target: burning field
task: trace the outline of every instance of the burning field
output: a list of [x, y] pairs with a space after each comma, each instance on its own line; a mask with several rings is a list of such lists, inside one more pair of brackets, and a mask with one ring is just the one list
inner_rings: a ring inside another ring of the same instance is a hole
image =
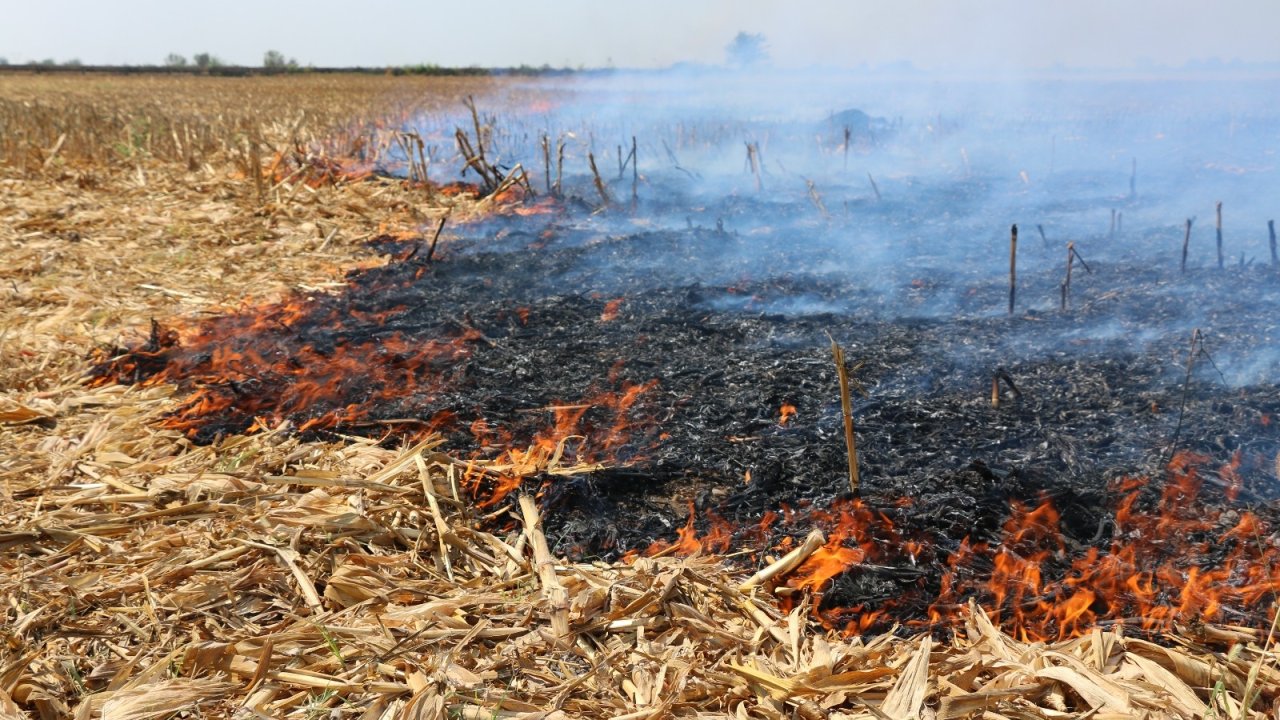
[[[14, 298], [36, 310], [9, 312], [4, 352], [22, 360], [5, 378], [5, 533], [0, 538], [10, 602], [0, 711], [135, 717], [187, 712], [494, 717], [547, 715], [883, 717], [1260, 716], [1278, 700], [1271, 644], [1279, 577], [1280, 405], [1276, 324], [1280, 279], [1268, 205], [1276, 185], [1272, 80], [1240, 81], [1229, 109], [1205, 109], [1203, 82], [1079, 82], [1027, 88], [1015, 99], [984, 84], [790, 87], [730, 76], [504, 81], [428, 108], [401, 103], [394, 117], [313, 129], [262, 128], [198, 161], [175, 149], [62, 170], [54, 140], [8, 156]], [[102, 299], [62, 289], [98, 275], [51, 267], [86, 241], [98, 260], [116, 253], [96, 238], [115, 231], [132, 241]], [[139, 240], [98, 182], [170, 209], [164, 229]], [[242, 224], [235, 247], [208, 242], [205, 229], [172, 231], [196, 192], [204, 215]], [[60, 188], [76, 185], [80, 199], [41, 210]], [[169, 258], [186, 277], [157, 278]]]

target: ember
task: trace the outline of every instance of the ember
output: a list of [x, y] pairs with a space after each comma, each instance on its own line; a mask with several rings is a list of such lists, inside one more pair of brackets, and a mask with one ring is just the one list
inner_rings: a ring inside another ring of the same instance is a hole
[[784, 403], [780, 409], [779, 425], [784, 426], [795, 416], [798, 411], [796, 407], [789, 403]]

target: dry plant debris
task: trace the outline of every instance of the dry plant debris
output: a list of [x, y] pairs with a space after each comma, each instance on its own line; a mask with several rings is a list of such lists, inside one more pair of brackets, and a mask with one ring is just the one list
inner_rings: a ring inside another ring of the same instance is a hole
[[[100, 88], [82, 78], [0, 76], [0, 152], [0, 287], [0, 599], [0, 718], [324, 717], [405, 718], [697, 717], [852, 718], [1274, 717], [1280, 681], [1270, 640], [1229, 628], [1194, 628], [1159, 645], [1110, 628], [1053, 644], [1024, 644], [1002, 633], [975, 607], [951, 637], [839, 637], [812, 622], [808, 601], [783, 614], [770, 591], [786, 569], [756, 576], [717, 557], [653, 557], [618, 564], [568, 563], [550, 556], [533, 499], [521, 499], [521, 514], [480, 521], [459, 484], [467, 472], [574, 472], [544, 455], [522, 468], [478, 466], [443, 455], [433, 439], [395, 450], [362, 438], [303, 443], [283, 428], [198, 448], [154, 423], [173, 403], [169, 388], [87, 388], [80, 382], [89, 349], [140, 329], [150, 317], [188, 316], [296, 289], [321, 293], [362, 256], [359, 241], [378, 231], [409, 231], [467, 201], [425, 197], [422, 187], [395, 180], [272, 181], [262, 165], [247, 178], [238, 123], [269, 117], [252, 130], [266, 146], [294, 142], [272, 130], [306, 127], [311, 143], [348, 124], [374, 93], [349, 79], [114, 79]], [[128, 154], [105, 148], [122, 128], [167, 108], [191, 130], [141, 143]], [[462, 82], [380, 80], [371, 84], [402, 99], [416, 91], [444, 104], [461, 98]], [[283, 91], [273, 105], [229, 86], [258, 82]]]

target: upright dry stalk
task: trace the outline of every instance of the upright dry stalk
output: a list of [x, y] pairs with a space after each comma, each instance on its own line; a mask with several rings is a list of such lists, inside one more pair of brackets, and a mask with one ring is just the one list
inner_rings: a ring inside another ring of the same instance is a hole
[[545, 187], [548, 194], [552, 194], [551, 173], [551, 163], [549, 135], [544, 134], [541, 139], [541, 144], [544, 158], [545, 178]]
[[447, 214], [440, 218], [431, 240], [426, 258], [426, 262], [431, 262], [437, 247], [438, 242], [443, 229], [448, 219]]
[[430, 189], [429, 178], [429, 171], [428, 158], [425, 152], [425, 144], [420, 135], [414, 134], [417, 147], [421, 173], [422, 182]]
[[1277, 255], [1277, 240], [1274, 220], [1268, 220], [1269, 242], [1271, 258], [1271, 262], [1273, 266], [1280, 264], [1280, 259]]
[[1111, 215], [1109, 235], [1109, 239], [1114, 239], [1117, 227], [1117, 210], [1113, 208], [1110, 210]]
[[761, 192], [763, 188], [760, 165], [759, 148], [757, 143], [746, 142], [747, 162], [755, 178], [757, 192]]
[[472, 168], [483, 180], [485, 195], [492, 195], [503, 179], [496, 169], [488, 164], [484, 158], [481, 150], [473, 149], [469, 140], [461, 128], [456, 128], [455, 137], [459, 151], [465, 158], [464, 173], [467, 168]]
[[1203, 351], [1203, 337], [1199, 328], [1195, 328], [1192, 334], [1188, 353], [1185, 376], [1178, 417], [1174, 432], [1169, 443], [1169, 453], [1164, 465], [1168, 466], [1176, 452], [1176, 445], [1179, 438], [1185, 415], [1185, 411], [1189, 393], [1189, 387], [1196, 357]]
[[473, 96], [468, 96], [464, 102], [464, 104], [470, 111], [473, 121], [476, 139], [476, 151], [479, 158], [483, 161], [485, 153], [484, 141], [482, 131], [482, 127], [474, 101]]
[[1129, 195], [1130, 199], [1136, 199], [1136, 174], [1137, 162], [1136, 157], [1132, 158], [1131, 173], [1129, 184]]
[[638, 203], [638, 150], [636, 137], [632, 136], [631, 158], [632, 178], [632, 208], [634, 211]]
[[1218, 266], [1220, 270], [1224, 267], [1223, 241], [1222, 226], [1222, 201], [1216, 202], [1216, 241]]
[[1181, 260], [1181, 272], [1185, 275], [1188, 256], [1189, 242], [1194, 218], [1186, 218], [1184, 240], [1182, 247]]
[[846, 442], [848, 463], [848, 469], [851, 491], [855, 494], [859, 493], [860, 479], [851, 398], [848, 371], [843, 350], [833, 338], [831, 344], [839, 381], [843, 419], [843, 424]]
[[593, 175], [595, 187], [602, 200], [603, 206], [607, 207], [612, 203], [606, 187], [600, 176], [593, 153], [589, 152], [588, 156], [589, 160], [589, 164]]
[[1000, 384], [1002, 380], [1007, 386], [1015, 401], [1021, 400], [1021, 392], [1016, 385], [1012, 377], [1003, 366], [999, 366], [995, 370], [992, 377], [992, 393], [991, 398], [993, 408], [998, 408], [1000, 404]]
[[559, 198], [562, 192], [562, 180], [565, 149], [565, 142], [563, 138], [559, 138], [557, 145], [557, 161], [556, 176], [553, 195]]
[[1061, 302], [1061, 310], [1065, 312], [1069, 304], [1070, 282], [1071, 284], [1073, 261], [1075, 256], [1074, 243], [1068, 241], [1067, 248], [1067, 258], [1065, 278], [1062, 285]]
[[469, 96], [462, 102], [470, 111], [472, 117], [475, 134], [475, 144], [473, 149], [462, 128], [456, 128], [455, 136], [460, 152], [466, 161], [464, 168], [474, 168], [484, 181], [486, 195], [493, 195], [504, 179], [503, 175], [497, 167], [488, 163], [485, 154], [484, 129], [480, 121], [473, 97]]
[[830, 214], [826, 207], [821, 195], [818, 191], [814, 182], [810, 180], [806, 179], [808, 194], [812, 203], [819, 211], [825, 220], [831, 220]]
[[259, 144], [259, 138], [256, 132], [248, 139], [248, 168], [252, 175], [255, 186], [256, 194], [259, 205], [265, 205], [267, 192], [263, 170]]
[[411, 184], [415, 179], [416, 165], [412, 154], [410, 151], [403, 133], [395, 135], [395, 141], [401, 151], [406, 156], [408, 164], [408, 180]]
[[1009, 287], [1008, 312], [1011, 316], [1014, 312], [1016, 300], [1016, 263], [1018, 228], [1014, 223], [1011, 227], [1010, 256], [1010, 274]]

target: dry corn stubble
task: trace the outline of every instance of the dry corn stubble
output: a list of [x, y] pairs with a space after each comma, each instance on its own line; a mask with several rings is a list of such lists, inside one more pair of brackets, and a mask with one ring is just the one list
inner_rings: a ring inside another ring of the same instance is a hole
[[462, 97], [492, 90], [496, 80], [298, 76], [240, 79], [0, 75], [0, 476], [0, 635], [0, 716], [144, 718], [184, 713], [226, 717], [247, 707], [261, 716], [470, 717], [885, 717], [1004, 717], [1253, 715], [1239, 705], [1251, 671], [1269, 704], [1279, 681], [1270, 651], [1250, 634], [1215, 628], [1215, 643], [1238, 642], [1232, 654], [1208, 648], [1188, 635], [1170, 649], [1104, 630], [1054, 645], [1028, 645], [1002, 634], [976, 608], [948, 642], [888, 636], [864, 639], [835, 637], [810, 621], [804, 602], [784, 615], [768, 591], [774, 577], [743, 583], [748, 573], [711, 557], [645, 559], [615, 565], [550, 562], [534, 512], [503, 535], [477, 529], [457, 488], [465, 468], [427, 442], [396, 451], [365, 440], [303, 443], [279, 430], [196, 448], [153, 423], [172, 404], [170, 388], [84, 388], [79, 382], [89, 348], [141, 332], [149, 318], [185, 317], [296, 291], [324, 292], [353, 264], [373, 261], [359, 241], [382, 230], [413, 230], [446, 212], [465, 215], [469, 207], [426, 207], [420, 190], [399, 181], [316, 177], [287, 159], [295, 142], [342, 163], [411, 111], [457, 108]]

